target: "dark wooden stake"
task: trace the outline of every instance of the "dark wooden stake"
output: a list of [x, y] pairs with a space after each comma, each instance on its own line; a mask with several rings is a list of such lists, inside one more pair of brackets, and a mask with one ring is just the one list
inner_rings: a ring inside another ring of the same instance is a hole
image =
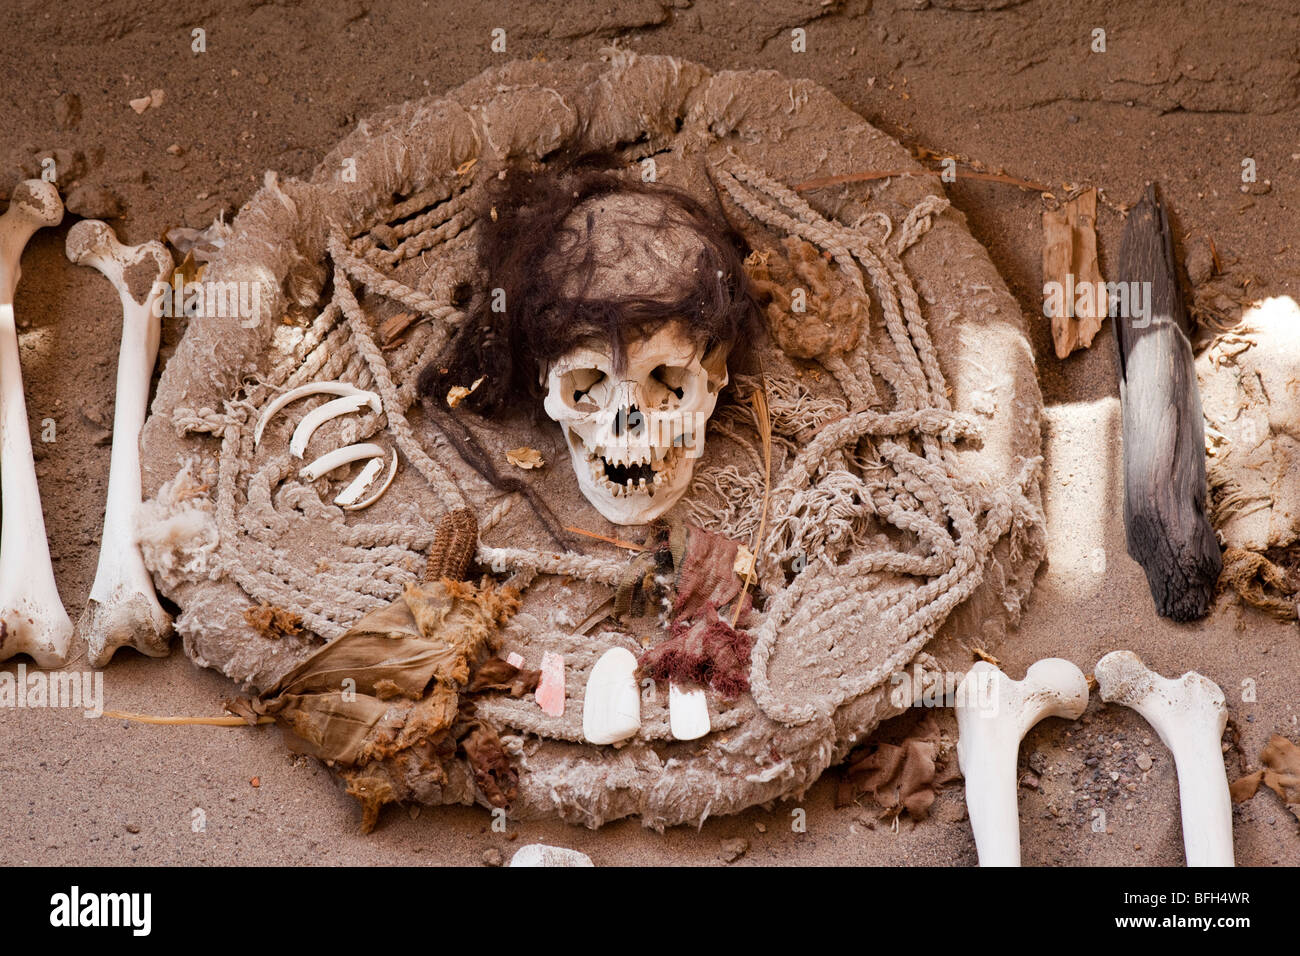
[[1124, 448], [1124, 515], [1128, 553], [1143, 567], [1158, 613], [1179, 622], [1206, 616], [1222, 566], [1220, 549], [1206, 512], [1206, 474], [1203, 420], [1190, 343], [1191, 329], [1180, 292], [1171, 232], [1166, 212], [1152, 185], [1129, 215], [1122, 240], [1118, 272], [1128, 294], [1121, 297], [1113, 324], [1118, 348]]

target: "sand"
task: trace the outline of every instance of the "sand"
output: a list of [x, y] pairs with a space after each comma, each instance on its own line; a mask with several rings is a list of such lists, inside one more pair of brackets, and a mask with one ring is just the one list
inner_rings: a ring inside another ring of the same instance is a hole
[[[265, 169], [303, 176], [357, 119], [401, 100], [454, 86], [501, 60], [489, 47], [493, 27], [507, 29], [507, 57], [593, 57], [607, 44], [698, 59], [713, 68], [769, 68], [814, 79], [906, 145], [961, 155], [1028, 180], [1099, 185], [1102, 271], [1117, 256], [1122, 203], [1133, 203], [1147, 179], [1161, 181], [1180, 235], [1211, 235], [1226, 263], [1259, 294], [1295, 294], [1300, 255], [1295, 224], [1299, 76], [1293, 46], [1300, 15], [1280, 1], [1242, 14], [1233, 2], [1080, 3], [1069, 17], [1036, 2], [980, 13], [976, 2], [598, 2], [571, 0], [520, 14], [515, 5], [434, 3], [230, 4], [209, 12], [130, 0], [59, 5], [13, 0], [0, 13], [0, 71], [6, 79], [0, 194], [7, 195], [21, 165], [42, 149], [82, 151], [88, 167], [81, 180], [116, 192], [127, 212], [115, 224], [124, 241], [141, 242], [177, 225], [199, 226], [253, 194]], [[891, 827], [870, 806], [833, 809], [833, 770], [800, 801], [658, 834], [626, 821], [594, 833], [557, 823], [515, 825], [498, 834], [482, 809], [389, 809], [374, 834], [360, 836], [356, 805], [315, 762], [289, 755], [276, 729], [160, 728], [83, 718], [76, 710], [0, 710], [0, 864], [401, 863], [481, 864], [485, 852], [541, 841], [581, 848], [599, 864], [717, 864], [724, 839], [749, 841], [736, 864], [971, 865], [976, 861], [959, 785], [942, 793], [929, 820]], [[1049, 555], [1020, 628], [992, 650], [1017, 679], [1034, 659], [1062, 655], [1088, 670], [1105, 651], [1128, 646], [1166, 675], [1196, 668], [1224, 687], [1235, 731], [1227, 756], [1230, 778], [1249, 765], [1274, 731], [1299, 739], [1300, 631], [1221, 598], [1207, 621], [1181, 627], [1156, 618], [1140, 569], [1125, 555], [1119, 507], [1120, 455], [1117, 386], [1109, 327], [1089, 352], [1057, 361], [1044, 319], [1031, 319], [1045, 398]], [[75, 618], [93, 579], [107, 471], [120, 308], [107, 282], [63, 258], [68, 221], [30, 243], [17, 299], [30, 418], [56, 420], [57, 440], [41, 447], [38, 469], [60, 591]], [[1022, 852], [1026, 864], [1175, 864], [1182, 860], [1175, 774], [1167, 751], [1135, 713], [1101, 706], [1095, 698], [1081, 723], [1047, 722], [1029, 733], [1020, 760], [1046, 766], [1040, 789], [1021, 789]], [[949, 191], [1029, 316], [1040, 316], [1040, 199], [1002, 183], [958, 182]], [[169, 714], [213, 714], [236, 687], [189, 662], [178, 649], [161, 661], [121, 652], [104, 674], [106, 707]], [[1270, 793], [1235, 810], [1237, 861], [1250, 865], [1300, 863], [1300, 825]], [[83, 117], [75, 128], [59, 129], [55, 101], [66, 92], [80, 97]], [[137, 115], [127, 101], [162, 88], [164, 104]], [[1254, 159], [1259, 181], [1241, 192], [1242, 159]], [[791, 51], [790, 29], [806, 29], [807, 53]], [[1106, 53], [1090, 52], [1092, 30], [1106, 29]], [[206, 29], [207, 53], [191, 52], [194, 27]], [[1243, 681], [1254, 682], [1255, 702], [1243, 701]], [[168, 323], [164, 356], [180, 329]]]

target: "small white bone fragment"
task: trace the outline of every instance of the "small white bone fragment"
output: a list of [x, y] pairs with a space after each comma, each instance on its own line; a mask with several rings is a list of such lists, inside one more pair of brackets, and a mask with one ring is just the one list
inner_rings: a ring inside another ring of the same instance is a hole
[[1045, 717], [1056, 716], [1077, 719], [1086, 710], [1089, 692], [1086, 678], [1076, 665], [1062, 659], [1048, 658], [1031, 665], [1022, 681], [1011, 680], [1001, 670], [984, 661], [976, 662], [956, 690], [956, 709], [959, 733], [957, 749], [960, 768], [965, 778], [966, 802], [981, 866], [1020, 866], [1020, 846], [1016, 766], [1020, 742], [1029, 729]]
[[1223, 692], [1217, 684], [1192, 670], [1175, 679], [1165, 678], [1146, 667], [1138, 656], [1130, 651], [1114, 651], [1102, 657], [1093, 670], [1104, 702], [1121, 704], [1137, 711], [1152, 726], [1173, 755], [1178, 779], [1186, 864], [1193, 867], [1234, 865], [1231, 803], [1221, 744], [1228, 715]]
[[674, 738], [682, 741], [697, 739], [708, 733], [710, 729], [710, 721], [706, 694], [703, 688], [686, 689], [674, 682], [670, 682], [669, 691], [670, 730]]
[[302, 398], [317, 394], [332, 394], [338, 396], [346, 396], [366, 394], [364, 391], [348, 383], [335, 381], [310, 383], [295, 388], [276, 397], [264, 410], [257, 423], [254, 434], [255, 446], [259, 445], [265, 427], [276, 414], [289, 404]]
[[359, 443], [333, 450], [322, 455], [300, 470], [299, 475], [309, 481], [313, 481], [336, 469], [367, 457], [386, 456], [386, 452], [381, 446], [371, 443]]
[[636, 734], [640, 728], [640, 697], [635, 675], [637, 660], [626, 648], [614, 647], [605, 652], [593, 667], [586, 686], [583, 714], [583, 735], [592, 744], [610, 744], [625, 740]]
[[66, 662], [73, 627], [56, 588], [41, 505], [25, 403], [14, 309], [14, 293], [21, 274], [20, 261], [24, 247], [38, 229], [59, 224], [65, 210], [53, 183], [30, 179], [14, 186], [8, 210], [0, 217], [0, 499], [3, 507], [0, 529], [0, 661], [25, 652], [41, 667], [57, 667]]
[[371, 495], [363, 500], [355, 503], [346, 503], [342, 504], [343, 509], [352, 511], [363, 510], [374, 504], [385, 494], [395, 477], [398, 466], [398, 455], [394, 450], [392, 462], [387, 475], [380, 487]]
[[[152, 658], [167, 655], [173, 621], [159, 602], [139, 545], [136, 519], [143, 502], [139, 438], [146, 416], [150, 384], [159, 346], [162, 323], [152, 307], [166, 288], [175, 265], [169, 252], [156, 240], [132, 247], [122, 245], [106, 222], [85, 220], [74, 225], [67, 236], [66, 253], [71, 262], [98, 270], [117, 289], [123, 310], [122, 331], [116, 387], [113, 436], [107, 497], [97, 572], [84, 613], [77, 623], [77, 635], [86, 641], [90, 665], [104, 667], [119, 647], [129, 646]], [[148, 267], [150, 286], [138, 302], [132, 292], [127, 272], [143, 264]]]
[[508, 867], [594, 867], [594, 864], [587, 855], [575, 850], [541, 844], [530, 844], [520, 848], [511, 859]]
[[541, 710], [549, 716], [562, 717], [565, 709], [565, 660], [563, 654], [547, 651], [543, 655], [541, 666], [541, 675], [535, 695], [535, 699]]
[[383, 468], [384, 459], [380, 457], [371, 459], [351, 483], [334, 500], [334, 505], [347, 506], [355, 503], [374, 480]]
[[294, 457], [301, 459], [312, 436], [317, 429], [326, 422], [336, 417], [354, 412], [364, 405], [368, 405], [377, 413], [380, 409], [379, 396], [372, 392], [364, 392], [360, 394], [341, 397], [325, 403], [306, 414], [293, 433], [290, 443], [290, 454]]
[[382, 469], [384, 462], [383, 458], [377, 457], [371, 459], [351, 483], [334, 500], [334, 504], [347, 507], [354, 504], [374, 480]]

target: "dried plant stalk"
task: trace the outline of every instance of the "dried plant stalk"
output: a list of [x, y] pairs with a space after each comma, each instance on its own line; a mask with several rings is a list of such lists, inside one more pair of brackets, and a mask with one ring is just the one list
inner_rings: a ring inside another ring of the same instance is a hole
[[447, 578], [456, 581], [464, 581], [477, 549], [478, 529], [476, 517], [470, 508], [462, 508], [448, 512], [440, 520], [428, 558], [424, 578], [425, 583]]

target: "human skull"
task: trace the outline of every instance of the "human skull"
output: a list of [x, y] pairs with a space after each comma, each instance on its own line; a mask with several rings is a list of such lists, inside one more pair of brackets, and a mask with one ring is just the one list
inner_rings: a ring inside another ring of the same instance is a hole
[[646, 523], [666, 512], [683, 496], [691, 480], [696, 459], [703, 454], [707, 422], [727, 381], [725, 348], [717, 345], [707, 353], [691, 341], [677, 323], [668, 323], [649, 336], [628, 342], [621, 366], [608, 346], [581, 345], [555, 360], [543, 373], [546, 414], [562, 427], [581, 492], [604, 517], [620, 526]]

